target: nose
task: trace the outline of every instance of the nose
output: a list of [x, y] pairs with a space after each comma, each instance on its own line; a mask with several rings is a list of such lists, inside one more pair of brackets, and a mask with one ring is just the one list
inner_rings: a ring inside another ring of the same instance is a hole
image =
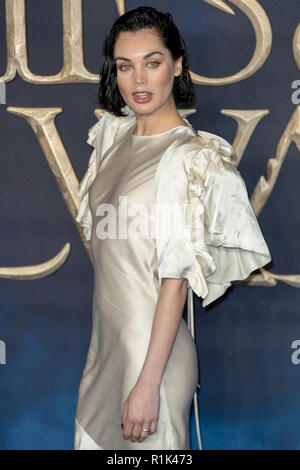
[[134, 81], [136, 85], [142, 84], [146, 83], [146, 72], [143, 66], [144, 65], [140, 65], [136, 67], [134, 73]]

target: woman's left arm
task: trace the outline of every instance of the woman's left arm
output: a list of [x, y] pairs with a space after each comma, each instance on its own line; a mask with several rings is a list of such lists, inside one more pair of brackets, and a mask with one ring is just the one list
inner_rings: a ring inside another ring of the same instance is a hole
[[171, 353], [174, 344], [181, 320], [187, 294], [187, 290], [188, 284], [187, 279], [163, 278], [153, 320], [150, 340], [146, 357], [136, 384], [130, 393], [124, 405], [123, 420], [123, 435], [125, 439], [132, 437], [135, 439], [144, 440], [148, 434], [143, 432], [141, 427], [150, 427], [151, 420], [152, 422], [150, 435], [156, 432], [159, 412], [159, 391], [164, 371]]
[[164, 371], [173, 347], [176, 337], [182, 316], [187, 294], [187, 279], [179, 279], [163, 278], [161, 287], [157, 303], [152, 326], [152, 331], [147, 353], [144, 364], [138, 379], [138, 383], [142, 383], [146, 385], [160, 386]]

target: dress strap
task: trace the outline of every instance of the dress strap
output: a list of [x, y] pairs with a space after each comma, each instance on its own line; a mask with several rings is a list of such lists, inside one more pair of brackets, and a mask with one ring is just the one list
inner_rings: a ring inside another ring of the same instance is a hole
[[[191, 333], [194, 340], [195, 340], [194, 335], [194, 310], [193, 291], [191, 287], [188, 282], [188, 306], [187, 304], [188, 310], [188, 327]], [[198, 386], [200, 390], [200, 384], [197, 384], [197, 388], [194, 394], [194, 409], [196, 428], [198, 443], [199, 450], [203, 450], [202, 447], [199, 419], [198, 406], [198, 400], [197, 398]]]

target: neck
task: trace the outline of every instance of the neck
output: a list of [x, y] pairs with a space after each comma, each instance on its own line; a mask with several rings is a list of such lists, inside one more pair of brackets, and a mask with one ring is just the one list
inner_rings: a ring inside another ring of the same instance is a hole
[[161, 133], [179, 125], [185, 125], [185, 123], [178, 112], [176, 108], [174, 103], [166, 109], [160, 109], [150, 114], [140, 114], [136, 113], [136, 126], [132, 133], [135, 135], [143, 136]]

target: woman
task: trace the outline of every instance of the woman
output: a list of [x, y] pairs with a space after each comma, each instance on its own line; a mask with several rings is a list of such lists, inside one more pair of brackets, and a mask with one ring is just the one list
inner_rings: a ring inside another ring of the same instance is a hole
[[99, 104], [105, 111], [100, 120], [90, 129], [88, 143], [94, 147], [87, 171], [80, 185], [81, 203], [76, 220], [82, 225], [86, 239], [91, 240], [94, 269], [93, 329], [86, 363], [80, 385], [75, 423], [75, 449], [190, 449], [189, 414], [198, 379], [197, 353], [193, 338], [182, 316], [188, 287], [204, 299], [203, 306], [220, 297], [235, 279], [245, 279], [254, 270], [268, 263], [271, 258], [247, 196], [247, 191], [242, 178], [232, 162], [233, 148], [221, 137], [202, 131], [198, 135], [190, 124], [176, 108], [178, 104], [191, 105], [195, 100], [184, 43], [170, 15], [149, 7], [140, 7], [121, 16], [114, 24], [104, 43], [104, 60], [100, 74]]

